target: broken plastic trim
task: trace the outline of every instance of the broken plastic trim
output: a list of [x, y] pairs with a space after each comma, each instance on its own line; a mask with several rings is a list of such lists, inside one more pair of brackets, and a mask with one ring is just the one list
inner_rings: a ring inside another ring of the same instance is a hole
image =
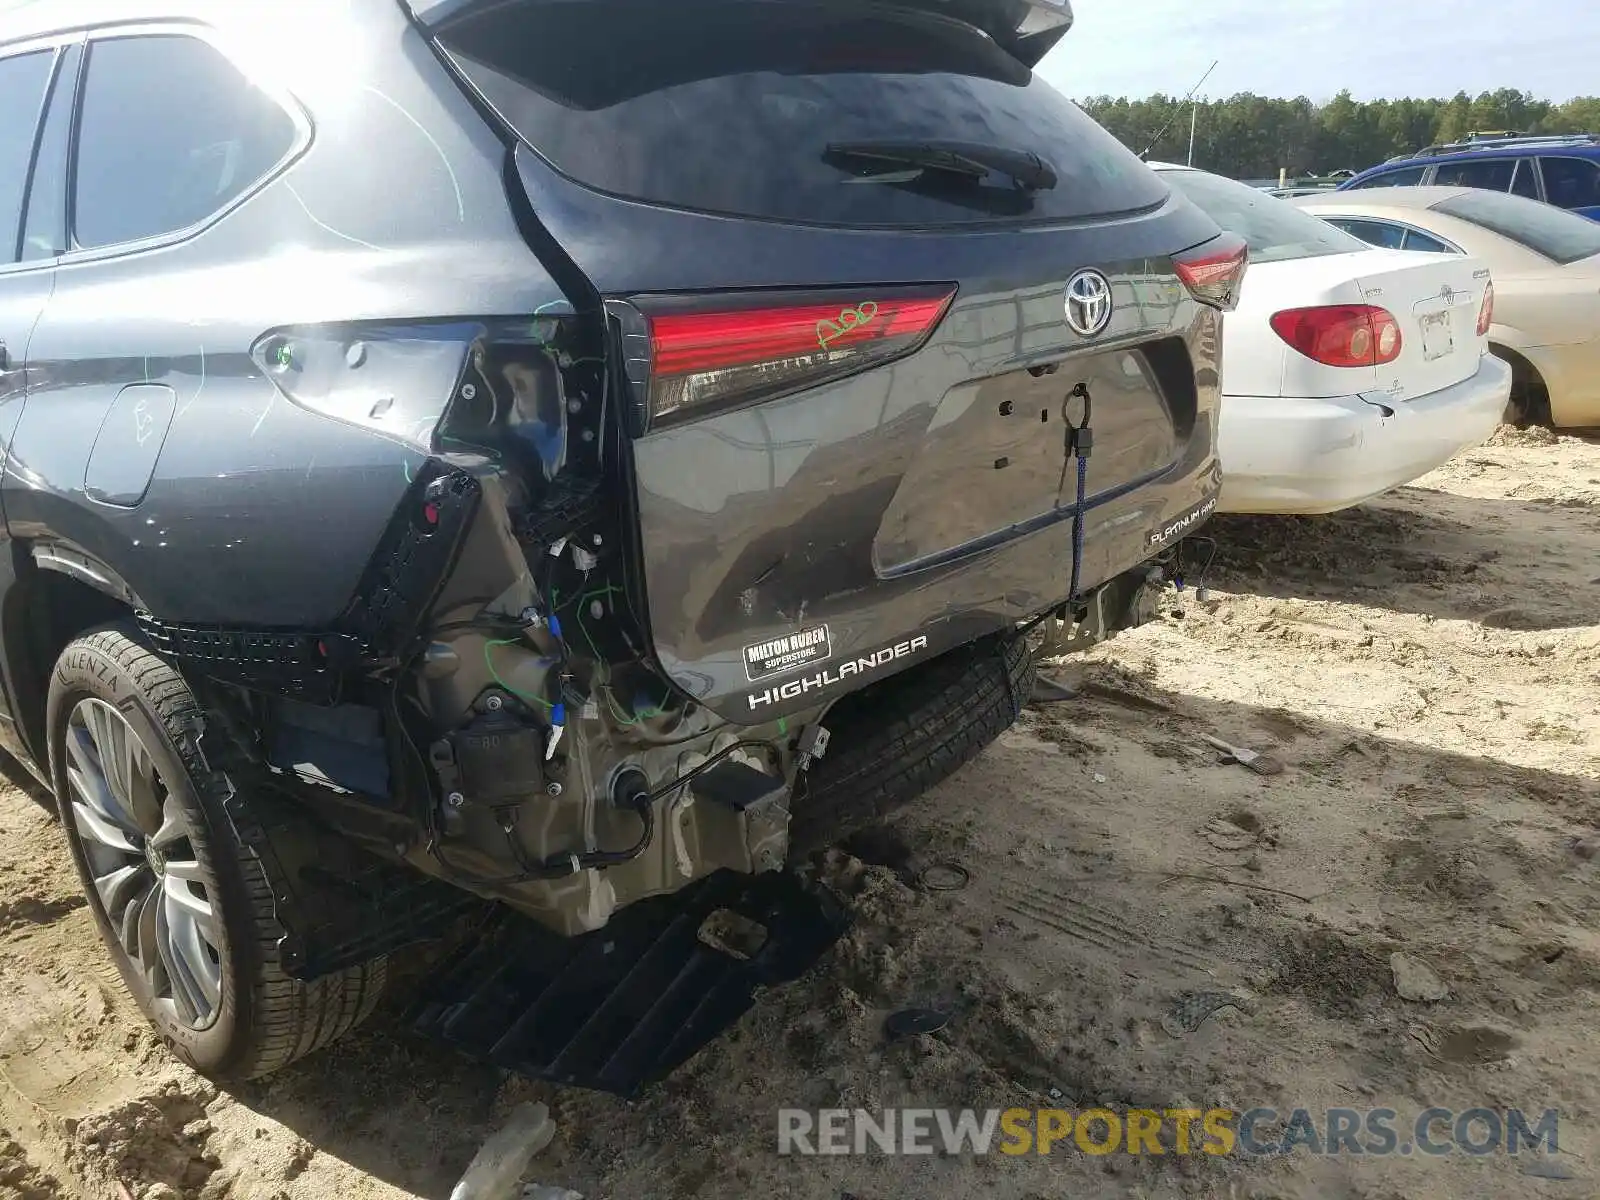
[[308, 326], [279, 329], [263, 334], [252, 347], [251, 357], [277, 390], [298, 406], [343, 422], [395, 437], [427, 453], [433, 449], [434, 434], [462, 379], [473, 343], [483, 334], [483, 326], [469, 323]]
[[538, 451], [550, 478], [564, 461], [565, 400], [556, 360], [563, 352], [555, 349], [560, 317], [531, 315], [525, 318], [364, 322], [279, 327], [263, 333], [252, 346], [251, 358], [270, 384], [289, 401], [306, 410], [395, 439], [423, 453], [495, 444], [515, 434]]
[[[676, 894], [639, 902], [618, 913], [604, 929], [574, 938], [564, 938], [527, 919], [505, 912], [497, 925], [437, 975], [415, 1016], [417, 1028], [473, 1056], [531, 1077], [628, 1096], [672, 1071], [716, 1038], [753, 1006], [757, 989], [794, 981], [827, 952], [848, 927], [848, 919], [832, 894], [782, 871], [753, 877], [722, 871]], [[707, 944], [699, 935], [708, 917], [722, 909], [738, 915], [766, 930], [764, 942], [744, 959]]]

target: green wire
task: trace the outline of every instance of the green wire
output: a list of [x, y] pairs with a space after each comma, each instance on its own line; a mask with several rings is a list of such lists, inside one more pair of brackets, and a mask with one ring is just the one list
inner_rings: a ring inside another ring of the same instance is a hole
[[486, 640], [484, 647], [485, 665], [490, 675], [499, 686], [525, 702], [536, 703], [548, 710], [553, 709], [553, 704], [539, 697], [525, 694], [506, 682], [497, 672], [492, 661], [491, 650], [494, 646], [519, 644], [520, 638]]
[[668, 710], [664, 708], [649, 706], [630, 719], [619, 710], [609, 687], [604, 689], [608, 705], [617, 721], [626, 726], [633, 726], [654, 717], [665, 715]]
[[[616, 594], [624, 594], [622, 589], [612, 585], [605, 585], [580, 594], [573, 602], [578, 627], [593, 657], [598, 661], [602, 657], [585, 621], [585, 614], [588, 602], [596, 598]], [[634, 714], [631, 718], [620, 709], [609, 687], [601, 688], [604, 693], [608, 707], [618, 723], [627, 726], [635, 726], [646, 720], [667, 714], [668, 710], [660, 707], [648, 706]], [[560, 609], [561, 605], [557, 590], [551, 587], [550, 592], [552, 613]]]
[[594, 658], [601, 659], [598, 648], [585, 623], [584, 618], [587, 602], [593, 598], [613, 594], [622, 594], [622, 589], [608, 585], [582, 594], [575, 600], [578, 626]]

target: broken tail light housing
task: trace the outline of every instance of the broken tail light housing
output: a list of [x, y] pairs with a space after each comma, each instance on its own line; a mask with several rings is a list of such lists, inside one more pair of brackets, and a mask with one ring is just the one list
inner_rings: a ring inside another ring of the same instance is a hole
[[252, 347], [251, 356], [267, 380], [294, 404], [314, 412], [397, 439], [427, 453], [433, 449], [434, 436], [466, 370], [472, 345], [484, 333], [480, 324], [462, 323], [383, 323], [279, 328], [262, 335]]
[[843, 292], [766, 294], [685, 298], [643, 297], [607, 305], [622, 330], [625, 364], [635, 400], [635, 433], [641, 433], [838, 380], [908, 355], [923, 345], [945, 315], [956, 291], [951, 285], [916, 288], [866, 288]]
[[1281, 339], [1300, 353], [1323, 365], [1345, 368], [1374, 367], [1392, 362], [1399, 357], [1404, 342], [1397, 319], [1384, 308], [1367, 305], [1334, 305], [1284, 310], [1273, 315], [1269, 323]]
[[443, 448], [496, 450], [513, 445], [536, 456], [546, 481], [565, 468], [570, 448], [567, 390], [573, 385], [558, 361], [595, 362], [565, 340], [575, 322], [556, 317], [500, 318], [478, 321], [389, 321], [282, 327], [261, 335], [252, 347], [251, 356], [264, 378], [289, 401], [309, 411], [392, 438], [428, 455]]
[[1221, 236], [1173, 257], [1176, 273], [1197, 301], [1226, 312], [1232, 312], [1237, 304], [1248, 264], [1248, 246], [1244, 239], [1232, 233], [1223, 233]]
[[1478, 316], [1476, 328], [1476, 335], [1481, 338], [1488, 334], [1493, 323], [1495, 303], [1495, 296], [1494, 287], [1492, 281], [1486, 284], [1484, 295]]

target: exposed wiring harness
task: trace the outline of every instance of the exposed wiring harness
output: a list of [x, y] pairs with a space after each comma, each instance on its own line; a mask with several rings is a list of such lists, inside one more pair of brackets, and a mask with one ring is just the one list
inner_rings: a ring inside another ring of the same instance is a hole
[[[487, 639], [484, 644], [484, 662], [488, 673], [497, 685], [510, 694], [523, 702], [540, 706], [548, 712], [554, 710], [556, 703], [521, 691], [501, 677], [494, 665], [492, 657], [493, 647], [522, 644], [522, 638]], [[558, 660], [544, 659], [542, 665], [551, 665]]]
[[616, 798], [615, 805], [638, 814], [642, 826], [640, 835], [633, 845], [624, 850], [615, 851], [597, 850], [552, 856], [542, 861], [530, 860], [516, 835], [516, 809], [510, 807], [498, 811], [501, 827], [511, 853], [523, 874], [501, 882], [563, 878], [582, 871], [622, 865], [639, 857], [652, 841], [655, 832], [654, 803], [684, 787], [740, 749], [759, 748], [772, 752], [777, 749], [770, 741], [747, 739], [735, 742], [710, 756], [706, 760], [652, 791], [645, 791], [641, 785]]
[[639, 816], [642, 827], [639, 838], [627, 850], [615, 851], [597, 850], [553, 856], [540, 862], [530, 860], [516, 835], [516, 808], [499, 809], [497, 815], [512, 856], [528, 880], [562, 878], [590, 869], [600, 869], [624, 864], [638, 857], [647, 848], [654, 836], [654, 814], [650, 795], [641, 791], [632, 794], [618, 801], [618, 806], [631, 810]]
[[744, 739], [735, 742], [711, 755], [704, 761], [648, 794], [648, 799], [652, 804], [691, 782], [740, 749], [751, 748], [758, 748], [777, 753], [777, 747], [771, 741], [754, 739]]
[[[494, 879], [463, 875], [467, 880], [480, 886], [498, 886], [526, 882], [564, 878], [584, 870], [619, 866], [638, 858], [651, 843], [655, 832], [654, 806], [656, 802], [685, 786], [740, 749], [758, 748], [773, 752], [777, 748], [769, 741], [749, 739], [730, 744], [701, 763], [652, 791], [644, 791], [642, 784], [615, 799], [616, 806], [636, 813], [641, 821], [641, 832], [635, 843], [623, 850], [595, 850], [557, 855], [538, 861], [531, 859], [516, 836], [516, 808], [510, 807], [496, 811], [509, 851], [519, 868], [519, 873]], [[456, 871], [440, 853], [436, 841], [430, 841], [430, 850], [438, 861], [452, 871]]]

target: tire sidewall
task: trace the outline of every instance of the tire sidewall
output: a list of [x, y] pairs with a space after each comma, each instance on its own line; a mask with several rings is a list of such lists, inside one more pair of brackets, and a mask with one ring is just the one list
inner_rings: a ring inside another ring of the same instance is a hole
[[[67, 842], [100, 934], [135, 1000], [164, 1041], [182, 1059], [203, 1074], [225, 1075], [247, 1046], [250, 1015], [249, 1002], [256, 966], [250, 953], [254, 941], [238, 924], [249, 919], [244, 884], [233, 856], [212, 851], [220, 840], [235, 837], [221, 802], [206, 796], [203, 782], [208, 776], [202, 761], [191, 761], [172, 739], [159, 713], [121, 663], [101, 643], [109, 633], [142, 646], [126, 628], [118, 626], [86, 634], [66, 647], [52, 673], [46, 712], [51, 775]], [[214, 1021], [204, 1029], [192, 1029], [153, 1003], [153, 995], [120, 945], [92, 880], [86, 854], [71, 814], [71, 794], [65, 767], [65, 735], [71, 710], [85, 698], [97, 698], [115, 706], [143, 742], [162, 779], [189, 822], [195, 856], [208, 876], [208, 891], [217, 910], [218, 948], [223, 967], [220, 1008]]]

